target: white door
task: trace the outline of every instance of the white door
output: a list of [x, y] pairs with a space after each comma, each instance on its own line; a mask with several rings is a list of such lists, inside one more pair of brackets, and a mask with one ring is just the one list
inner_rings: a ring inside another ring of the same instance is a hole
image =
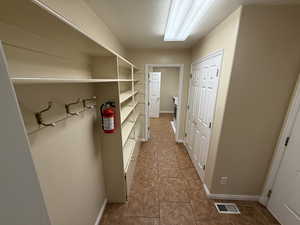
[[289, 143], [285, 150], [285, 154], [281, 163], [279, 171], [273, 188], [271, 197], [268, 203], [268, 208], [272, 213], [279, 221], [283, 225], [300, 225], [300, 114], [299, 109], [296, 120], [291, 136]]
[[188, 148], [192, 148], [189, 151], [191, 157], [201, 178], [204, 179], [204, 172], [208, 153], [211, 131], [213, 124], [214, 113], [219, 79], [219, 72], [222, 61], [222, 54], [220, 53], [192, 65], [192, 81], [189, 99], [189, 106], [188, 117], [186, 126], [187, 130], [186, 144]]
[[189, 93], [188, 106], [187, 118], [186, 125], [186, 135], [185, 140], [187, 148], [190, 153], [190, 156], [193, 157], [192, 155], [193, 155], [192, 151], [194, 142], [194, 135], [195, 137], [194, 128], [195, 124], [192, 122], [194, 122], [196, 117], [197, 102], [198, 97], [197, 95], [199, 92], [197, 90], [199, 86], [198, 80], [196, 76], [192, 76], [191, 80], [190, 81]]
[[160, 97], [161, 79], [161, 72], [150, 72], [149, 75], [149, 104], [150, 102], [149, 110], [149, 114], [150, 118], [157, 118], [159, 117], [160, 107]]

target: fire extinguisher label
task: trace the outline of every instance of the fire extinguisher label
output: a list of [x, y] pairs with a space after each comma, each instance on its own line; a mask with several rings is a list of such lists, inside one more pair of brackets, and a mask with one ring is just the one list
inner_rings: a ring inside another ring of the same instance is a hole
[[114, 128], [114, 119], [113, 117], [111, 118], [103, 118], [103, 126], [104, 130], [113, 130]]

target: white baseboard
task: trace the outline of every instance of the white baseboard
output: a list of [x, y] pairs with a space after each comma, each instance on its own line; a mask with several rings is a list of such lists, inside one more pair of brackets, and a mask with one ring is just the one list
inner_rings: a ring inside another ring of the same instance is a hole
[[207, 196], [212, 199], [229, 200], [233, 200], [250, 201], [259, 201], [260, 196], [252, 195], [240, 195], [222, 194], [216, 194], [210, 193], [210, 192], [207, 186], [204, 183], [204, 188]]
[[139, 138], [139, 141], [144, 142], [146, 142], [146, 139], [144, 138]]
[[160, 113], [173, 113], [173, 111], [160, 111]]
[[106, 207], [107, 201], [107, 199], [105, 199], [103, 203], [101, 208], [97, 217], [94, 225], [99, 225], [100, 223], [100, 221], [103, 215], [104, 211]]
[[260, 196], [259, 201], [262, 205], [267, 206], [267, 205], [269, 198], [266, 196]]
[[184, 140], [180, 139], [179, 139], [175, 142], [180, 143], [184, 143]]

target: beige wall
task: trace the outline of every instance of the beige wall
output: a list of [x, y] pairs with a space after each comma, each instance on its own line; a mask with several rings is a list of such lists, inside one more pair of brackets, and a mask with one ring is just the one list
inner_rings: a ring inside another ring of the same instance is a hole
[[[137, 78], [141, 81], [138, 83], [138, 87], [143, 93], [144, 89], [145, 68], [145, 64], [184, 64], [184, 74], [182, 103], [181, 114], [182, 118], [179, 130], [179, 139], [183, 139], [184, 135], [186, 110], [188, 91], [189, 79], [191, 59], [191, 53], [189, 49], [177, 50], [172, 50], [164, 49], [166, 50], [144, 49], [132, 49], [128, 51], [128, 56], [131, 61], [140, 69], [137, 74]], [[144, 103], [144, 95], [138, 96], [139, 101]], [[140, 104], [139, 108], [144, 114], [144, 104]]]
[[111, 50], [124, 57], [126, 57], [126, 51], [118, 39], [111, 31], [102, 20], [102, 19], [98, 17], [92, 9], [85, 1], [81, 0], [63, 0], [65, 1], [57, 0], [38, 0], [41, 2], [48, 6], [48, 7], [61, 15], [67, 19], [79, 28], [83, 32], [99, 44]]
[[223, 49], [224, 51], [222, 68], [220, 77], [218, 93], [215, 112], [214, 119], [214, 123], [210, 145], [210, 146], [206, 168], [205, 182], [211, 190], [211, 185], [213, 180], [216, 156], [218, 152], [218, 145], [221, 131], [222, 127], [223, 116], [224, 112], [228, 88], [230, 82], [232, 66], [233, 62], [236, 43], [237, 36], [241, 10], [242, 9], [238, 9], [231, 15], [220, 24], [197, 44], [192, 50], [192, 60], [194, 61], [198, 59], [206, 56], [218, 50]]
[[[256, 195], [260, 194], [274, 149], [282, 124], [293, 88], [300, 69], [300, 29], [300, 7], [292, 6], [244, 6], [242, 14], [236, 54], [228, 96], [219, 148], [211, 191], [215, 193], [241, 194]], [[218, 183], [221, 176], [229, 176], [229, 184], [224, 186]]]
[[[218, 26], [203, 39], [199, 43], [193, 50], [193, 60], [221, 48], [224, 48], [224, 58], [215, 117], [215, 124], [208, 158], [205, 182], [212, 193], [243, 195], [259, 195], [261, 191], [283, 120], [300, 67], [300, 32], [298, 28], [300, 24], [300, 8], [293, 6], [253, 6], [245, 6], [234, 13]], [[220, 185], [220, 177], [228, 177], [228, 185]], [[239, 38], [236, 39], [237, 29]], [[239, 22], [239, 13], [242, 14]]]
[[178, 96], [179, 90], [179, 68], [173, 67], [154, 67], [153, 70], [155, 72], [161, 72], [161, 82], [160, 103], [160, 112], [172, 112], [174, 111], [174, 107], [173, 96]]

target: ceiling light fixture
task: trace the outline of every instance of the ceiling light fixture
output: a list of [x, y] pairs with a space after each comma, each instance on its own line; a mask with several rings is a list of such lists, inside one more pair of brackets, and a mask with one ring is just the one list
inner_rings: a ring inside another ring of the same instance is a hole
[[170, 8], [164, 37], [164, 41], [183, 41], [187, 39], [191, 32], [195, 24], [199, 19], [205, 15], [212, 4], [214, 0], [172, 0]]

